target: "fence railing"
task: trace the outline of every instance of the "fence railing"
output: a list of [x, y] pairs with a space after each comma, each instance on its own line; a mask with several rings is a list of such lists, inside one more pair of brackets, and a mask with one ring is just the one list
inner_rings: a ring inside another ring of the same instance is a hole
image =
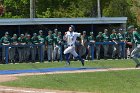
[[[31, 45], [0, 45], [0, 48], [5, 48], [5, 63], [8, 64], [9, 62], [8, 63], [9, 57], [9, 48], [17, 48], [21, 47], [19, 48], [24, 47], [39, 47], [43, 46], [43, 44], [39, 44], [35, 45], [33, 44], [29, 44]], [[43, 50], [44, 49], [40, 48], [40, 62], [44, 61], [43, 60], [42, 58], [43, 54]]]
[[[36, 45], [33, 44], [29, 45], [0, 45], [0, 48], [5, 48], [5, 63], [8, 64], [9, 62], [8, 63], [9, 59], [9, 50], [10, 46], [11, 48], [16, 47], [14, 48], [25, 47], [40, 47], [40, 57], [39, 61], [40, 59], [40, 62], [43, 62], [43, 48], [42, 50], [41, 46], [43, 46], [43, 44], [38, 44]], [[116, 43], [114, 42], [97, 42], [93, 44], [90, 44], [91, 50], [90, 49], [91, 53], [91, 60], [94, 60], [94, 54], [95, 48], [94, 50], [95, 47], [93, 46], [100, 45], [115, 45]], [[120, 42], [116, 44], [118, 44], [122, 46], [122, 51], [121, 51], [124, 57], [125, 55], [125, 42]], [[60, 48], [60, 61], [64, 60], [63, 59], [63, 56], [62, 58], [63, 54], [62, 47], [64, 45], [61, 45]]]

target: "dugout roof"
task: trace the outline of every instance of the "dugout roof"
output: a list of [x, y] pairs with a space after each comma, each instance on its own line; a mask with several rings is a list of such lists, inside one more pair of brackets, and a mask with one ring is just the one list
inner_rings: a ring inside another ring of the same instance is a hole
[[102, 17], [100, 18], [26, 18], [10, 19], [0, 19], [0, 25], [32, 25], [47, 24], [117, 24], [115, 23], [120, 24], [126, 24], [127, 22], [127, 17]]

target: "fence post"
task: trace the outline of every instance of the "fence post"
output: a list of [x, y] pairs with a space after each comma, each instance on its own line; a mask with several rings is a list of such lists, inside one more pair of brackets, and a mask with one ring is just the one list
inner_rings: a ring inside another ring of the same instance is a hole
[[95, 45], [91, 44], [91, 50], [92, 60], [94, 60], [94, 46]]
[[4, 46], [5, 48], [5, 61], [7, 65], [8, 63], [9, 57], [9, 53], [8, 49], [9, 51], [9, 46]]
[[39, 47], [40, 47], [40, 62], [43, 62], [42, 58], [43, 56], [43, 44], [38, 45], [40, 46], [36, 45]]
[[123, 46], [123, 51], [122, 49], [123, 53], [123, 58], [125, 58], [125, 43], [123, 42], [122, 46], [123, 44], [122, 48]]
[[62, 45], [60, 45], [60, 60], [62, 63], [62, 53], [63, 53], [62, 49]]

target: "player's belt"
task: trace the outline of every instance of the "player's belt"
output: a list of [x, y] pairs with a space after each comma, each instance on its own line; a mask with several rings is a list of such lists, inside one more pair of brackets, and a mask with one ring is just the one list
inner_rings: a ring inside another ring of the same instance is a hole
[[70, 44], [72, 45], [67, 45], [70, 46], [74, 46], [74, 44]]

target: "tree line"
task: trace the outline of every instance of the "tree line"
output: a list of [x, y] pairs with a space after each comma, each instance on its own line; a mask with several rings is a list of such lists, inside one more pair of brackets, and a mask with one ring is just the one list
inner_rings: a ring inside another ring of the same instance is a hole
[[[97, 17], [97, 0], [36, 0], [35, 4], [36, 14], [36, 18], [61, 18], [63, 17], [68, 18], [87, 17]], [[140, 9], [140, 1], [138, 0], [100, 0], [101, 2], [101, 13], [102, 17], [128, 17], [128, 24], [138, 25], [140, 24], [139, 19], [140, 21], [140, 12], [138, 12]], [[30, 16], [30, 0], [5, 0], [2, 2], [5, 9], [4, 14], [0, 17], [3, 18], [29, 18]]]

